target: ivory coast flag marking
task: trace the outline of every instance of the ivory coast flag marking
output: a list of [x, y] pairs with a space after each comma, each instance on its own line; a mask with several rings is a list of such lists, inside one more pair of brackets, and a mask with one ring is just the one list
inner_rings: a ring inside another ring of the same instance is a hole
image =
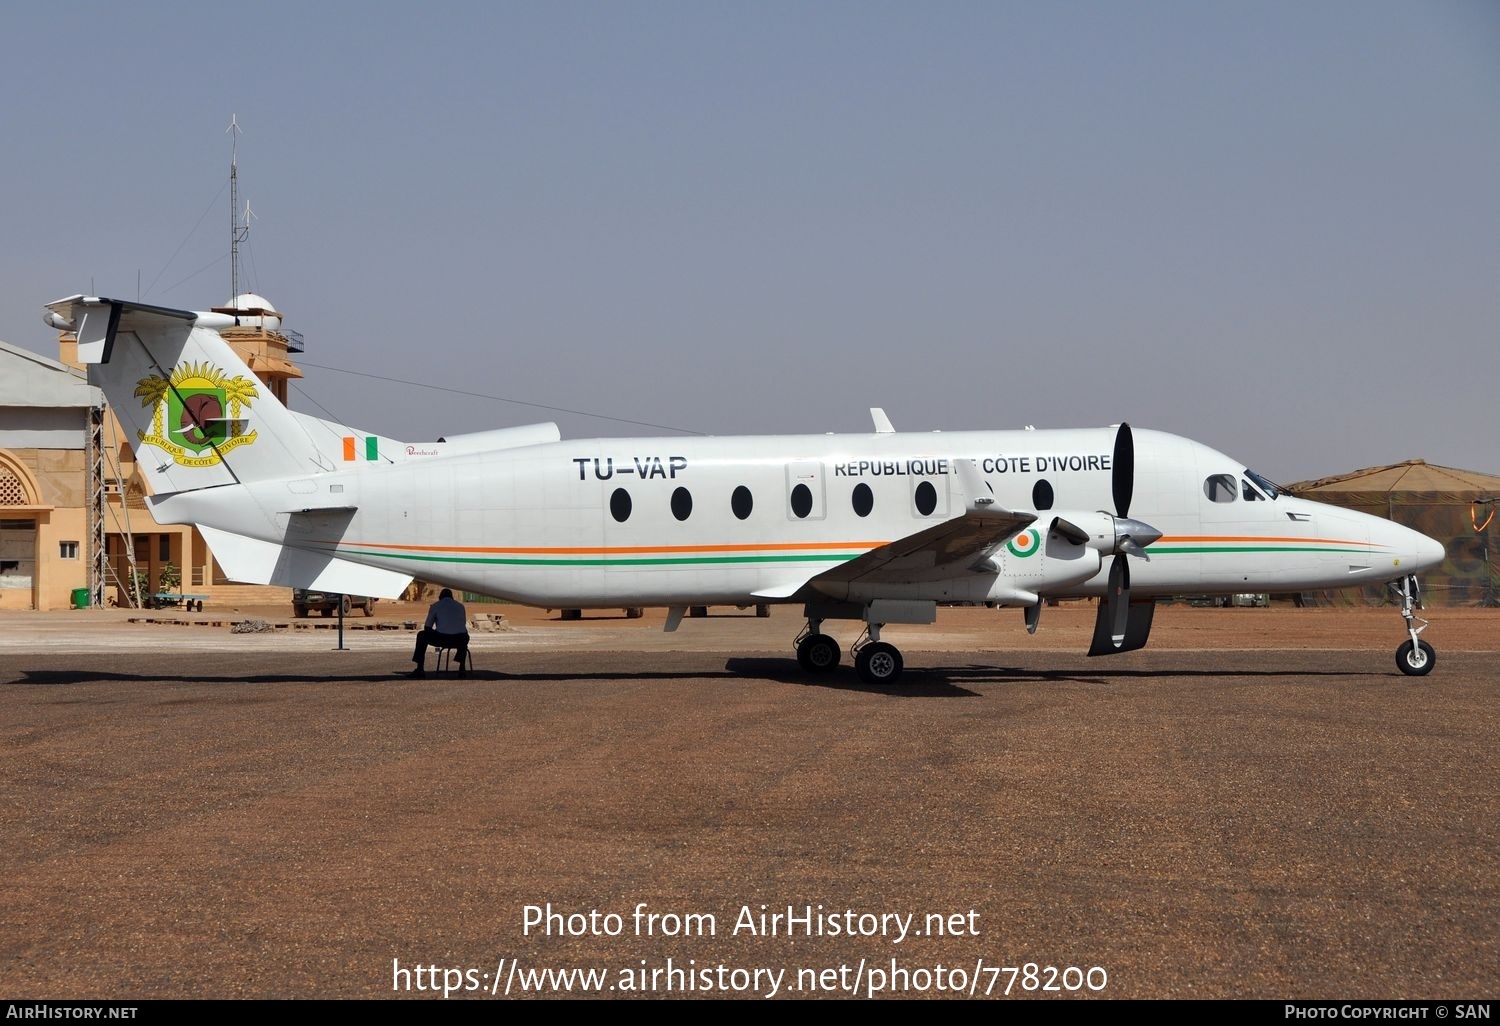
[[[358, 451], [360, 447], [358, 438], [351, 436], [347, 436], [342, 439], [343, 443], [343, 460], [348, 461], [355, 461], [359, 459]], [[363, 439], [364, 461], [375, 461], [379, 459], [378, 437], [371, 436]]]

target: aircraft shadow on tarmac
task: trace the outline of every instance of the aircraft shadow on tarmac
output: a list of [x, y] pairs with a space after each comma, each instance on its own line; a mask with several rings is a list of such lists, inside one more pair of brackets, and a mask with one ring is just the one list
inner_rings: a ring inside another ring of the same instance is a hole
[[316, 684], [349, 684], [528, 683], [591, 681], [639, 682], [743, 679], [907, 698], [983, 697], [969, 686], [1049, 683], [1103, 685], [1125, 681], [1189, 681], [1223, 679], [1321, 679], [1371, 676], [1354, 670], [1292, 668], [1230, 669], [1174, 668], [1146, 669], [1115, 669], [1105, 673], [978, 664], [932, 667], [907, 666], [899, 685], [873, 685], [863, 682], [850, 666], [825, 674], [808, 674], [791, 659], [776, 657], [737, 657], [727, 660], [722, 670], [611, 672], [511, 672], [477, 669], [464, 676], [435, 672], [416, 680], [401, 672], [342, 674], [329, 672], [271, 673], [248, 675], [148, 674], [105, 669], [22, 670], [16, 683], [37, 686], [60, 686], [90, 683], [171, 683], [217, 685]]
[[165, 683], [223, 685], [249, 684], [254, 685], [295, 683], [306, 684], [412, 684], [416, 686], [450, 683], [463, 684], [592, 681], [625, 681], [638, 682], [730, 678], [737, 675], [725, 671], [689, 672], [542, 673], [511, 673], [481, 670], [473, 671], [463, 676], [447, 673], [428, 673], [424, 678], [410, 678], [404, 671], [365, 674], [327, 673], [273, 673], [250, 675], [143, 674], [107, 670], [39, 670], [21, 671], [21, 678], [11, 683], [39, 686], [53, 686], [92, 683]]
[[982, 697], [964, 685], [1004, 685], [1045, 683], [1103, 685], [1128, 681], [1187, 681], [1238, 678], [1256, 679], [1362, 677], [1369, 674], [1349, 670], [1263, 669], [1202, 669], [1198, 668], [1112, 669], [1105, 672], [1087, 672], [1071, 669], [1037, 669], [996, 664], [928, 667], [906, 665], [899, 685], [869, 685], [862, 681], [850, 666], [826, 675], [810, 675], [788, 660], [773, 658], [733, 658], [726, 663], [726, 669], [737, 675], [789, 684], [874, 693], [898, 697]]

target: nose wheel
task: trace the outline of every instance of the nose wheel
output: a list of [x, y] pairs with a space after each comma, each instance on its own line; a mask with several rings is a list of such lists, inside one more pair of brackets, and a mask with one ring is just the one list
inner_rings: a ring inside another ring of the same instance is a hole
[[1420, 588], [1415, 575], [1409, 575], [1398, 582], [1392, 581], [1388, 585], [1401, 601], [1401, 610], [1410, 638], [1401, 644], [1396, 651], [1396, 664], [1403, 674], [1414, 676], [1423, 676], [1431, 672], [1436, 662], [1435, 649], [1427, 642], [1420, 640], [1419, 635], [1429, 626], [1429, 622], [1415, 613], [1421, 607]]
[[1409, 639], [1399, 646], [1396, 653], [1396, 662], [1398, 667], [1404, 674], [1416, 676], [1426, 675], [1434, 668], [1436, 660], [1435, 649], [1426, 641], [1418, 641], [1415, 645]]

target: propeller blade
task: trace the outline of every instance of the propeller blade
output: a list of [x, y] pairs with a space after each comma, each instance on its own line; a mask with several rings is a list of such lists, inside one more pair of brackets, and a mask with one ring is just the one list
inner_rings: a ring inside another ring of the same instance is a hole
[[1024, 620], [1027, 633], [1033, 635], [1036, 633], [1039, 623], [1043, 603], [1039, 600], [1035, 603], [1024, 608]]
[[1111, 638], [1114, 647], [1118, 649], [1123, 646], [1128, 625], [1129, 607], [1129, 574], [1128, 561], [1124, 555], [1116, 555], [1110, 567], [1107, 602], [1111, 605], [1109, 611], [1112, 625]]
[[1129, 517], [1129, 509], [1133, 495], [1134, 474], [1135, 476], [1133, 434], [1129, 425], [1122, 422], [1118, 428], [1114, 446], [1112, 466], [1112, 491], [1116, 516], [1123, 518]]

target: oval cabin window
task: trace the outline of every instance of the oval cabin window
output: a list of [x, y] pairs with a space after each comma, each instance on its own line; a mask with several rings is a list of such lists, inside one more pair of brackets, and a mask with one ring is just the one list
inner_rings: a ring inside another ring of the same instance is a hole
[[873, 493], [867, 483], [860, 483], [853, 489], [851, 500], [853, 509], [860, 518], [867, 517], [873, 509]]
[[813, 502], [812, 493], [806, 484], [799, 483], [793, 488], [790, 498], [791, 507], [795, 516], [800, 519], [805, 518], [811, 513]]
[[615, 521], [623, 523], [628, 519], [632, 510], [632, 501], [628, 492], [622, 488], [618, 488], [612, 493], [610, 501], [610, 510]]
[[930, 516], [936, 508], [937, 502], [937, 495], [934, 485], [929, 481], [923, 481], [917, 486], [914, 497], [917, 510], [923, 516]]

